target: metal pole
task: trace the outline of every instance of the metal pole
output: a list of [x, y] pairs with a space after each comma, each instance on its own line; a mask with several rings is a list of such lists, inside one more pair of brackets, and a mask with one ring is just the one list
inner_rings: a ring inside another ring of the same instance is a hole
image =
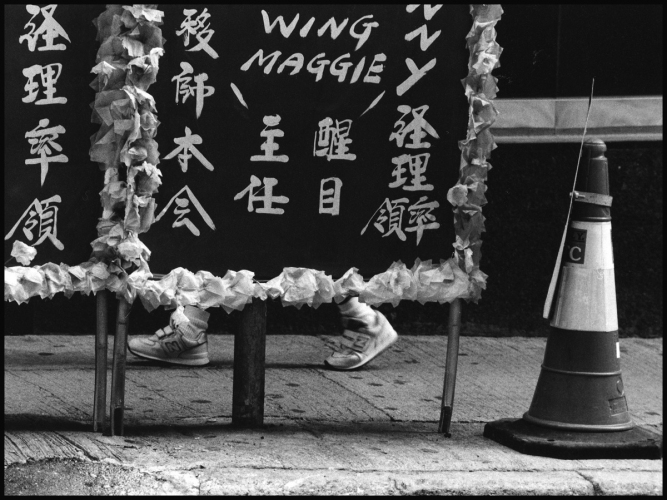
[[129, 318], [130, 306], [124, 298], [120, 298], [118, 306], [115, 338], [114, 345], [114, 354], [112, 372], [111, 399], [110, 411], [111, 423], [111, 435], [123, 435], [124, 399], [126, 358], [127, 336], [127, 331], [129, 323]]
[[266, 313], [267, 309], [265, 301], [257, 299], [247, 304], [242, 312], [241, 323], [235, 334], [234, 349], [233, 395], [232, 424], [244, 427], [259, 427], [263, 425], [264, 409], [265, 377], [266, 323]]
[[107, 300], [108, 294], [107, 290], [100, 290], [97, 294], [97, 313], [96, 326], [95, 349], [95, 380], [94, 397], [93, 420], [93, 432], [103, 432], [106, 422], [106, 395], [107, 373], [107, 349], [108, 345], [107, 318]]
[[450, 429], [453, 407], [458, 356], [461, 313], [461, 304], [460, 299], [456, 299], [451, 303], [449, 312], [448, 335], [445, 372], [441, 412], [438, 432], [443, 434], [447, 437], [451, 437]]

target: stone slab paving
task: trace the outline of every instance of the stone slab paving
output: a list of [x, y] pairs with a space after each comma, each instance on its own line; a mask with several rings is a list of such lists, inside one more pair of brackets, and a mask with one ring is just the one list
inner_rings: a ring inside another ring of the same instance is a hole
[[[662, 460], [561, 460], [521, 454], [482, 437], [484, 423], [502, 418], [519, 418], [528, 409], [540, 370], [546, 339], [461, 337], [451, 439], [437, 433], [443, 382], [447, 337], [402, 336], [397, 344], [362, 371], [334, 372], [322, 365], [330, 336], [267, 336], [265, 428], [245, 431], [231, 426], [233, 347], [233, 336], [210, 336], [210, 365], [198, 368], [175, 367], [141, 360], [128, 353], [125, 435], [112, 437], [91, 432], [94, 373], [94, 337], [90, 336], [30, 336], [5, 338], [5, 465], [49, 458], [74, 458], [115, 463], [148, 471], [170, 482], [192, 485], [192, 494], [343, 493], [368, 494], [417, 493], [496, 494], [662, 494]], [[636, 424], [662, 433], [662, 339], [621, 339], [623, 378], [631, 414]], [[110, 336], [109, 357], [111, 361], [113, 340]]]

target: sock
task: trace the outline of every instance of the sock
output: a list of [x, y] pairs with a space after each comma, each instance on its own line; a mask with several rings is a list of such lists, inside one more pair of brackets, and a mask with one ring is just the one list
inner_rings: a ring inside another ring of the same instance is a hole
[[202, 332], [205, 332], [208, 327], [208, 320], [211, 314], [194, 306], [189, 305], [184, 307], [184, 314], [190, 321], [181, 328], [183, 335], [191, 340], [196, 340]]
[[357, 318], [371, 323], [374, 319], [376, 315], [374, 310], [367, 304], [359, 302], [358, 297], [352, 297], [347, 300], [339, 304], [339, 309], [342, 315], [349, 317]]

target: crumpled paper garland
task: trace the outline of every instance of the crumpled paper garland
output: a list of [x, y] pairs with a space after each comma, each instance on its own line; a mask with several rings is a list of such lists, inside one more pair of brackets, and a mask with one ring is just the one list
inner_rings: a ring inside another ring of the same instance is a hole
[[[456, 236], [454, 257], [436, 264], [417, 259], [410, 270], [400, 260], [366, 282], [356, 268], [351, 268], [336, 281], [321, 271], [303, 268], [286, 267], [280, 275], [265, 283], [256, 282], [251, 271], [228, 271], [222, 279], [206, 271], [191, 272], [179, 267], [159, 280], [153, 280], [147, 261], [151, 253], [136, 236], [151, 226], [154, 208], [150, 197], [161, 183], [156, 144], [152, 141], [158, 125], [153, 98], [145, 92], [157, 73], [157, 58], [162, 54], [160, 30], [150, 23], [160, 23], [162, 13], [149, 6], [110, 6], [97, 20], [98, 40], [103, 41], [93, 73], [98, 74], [92, 85], [98, 92], [93, 108], [93, 119], [103, 125], [94, 138], [90, 157], [105, 170], [105, 187], [101, 193], [104, 212], [98, 224], [98, 238], [92, 244], [94, 257], [88, 262], [75, 266], [48, 264], [30, 267], [5, 267], [5, 301], [25, 302], [35, 296], [50, 298], [60, 291], [69, 297], [75, 292], [90, 294], [106, 288], [131, 303], [138, 297], [148, 311], [161, 307], [175, 310], [171, 320], [176, 324], [187, 321], [182, 309], [187, 305], [196, 305], [202, 308], [221, 307], [228, 313], [242, 309], [253, 299], [280, 298], [284, 305], [319, 307], [321, 303], [340, 302], [352, 294], [369, 304], [391, 303], [395, 306], [402, 300], [445, 303], [460, 298], [477, 301], [486, 285], [487, 275], [479, 269], [481, 234], [484, 230], [485, 181], [491, 166], [486, 160], [496, 145], [489, 130], [498, 114], [493, 103], [497, 90], [497, 79], [490, 75], [498, 63], [502, 49], [495, 41], [495, 25], [503, 13], [499, 5], [475, 5], [470, 7], [474, 22], [466, 38], [470, 53], [468, 76], [462, 80], [470, 106], [468, 135], [459, 145], [462, 152], [459, 182], [448, 191], [447, 200], [453, 205]], [[125, 181], [119, 179], [120, 162], [128, 167]], [[136, 264], [138, 269], [127, 275], [128, 262]], [[140, 49], [137, 36], [148, 42]], [[121, 34], [123, 26], [130, 31]]]
[[473, 18], [473, 25], [466, 38], [470, 54], [468, 68], [468, 75], [462, 81], [469, 104], [469, 120], [466, 140], [459, 141], [459, 147], [462, 153], [459, 179], [456, 185], [449, 190], [447, 199], [454, 207], [454, 220], [456, 240], [453, 244], [455, 250], [454, 259], [469, 277], [469, 289], [463, 297], [476, 303], [481, 296], [481, 291], [486, 288], [487, 275], [480, 270], [479, 265], [481, 257], [481, 233], [485, 231], [482, 208], [487, 202], [485, 195], [487, 188], [485, 184], [491, 165], [486, 161], [492, 150], [496, 148], [490, 129], [497, 117], [498, 113], [493, 102], [497, 92], [497, 79], [491, 75], [492, 70], [499, 66], [499, 60], [502, 49], [495, 41], [496, 36], [495, 25], [500, 19], [503, 12], [501, 6], [492, 4], [482, 5], [470, 5], [470, 11]]
[[402, 300], [416, 300], [423, 304], [427, 302], [449, 302], [464, 295], [470, 287], [469, 275], [460, 269], [455, 259], [441, 260], [439, 264], [417, 259], [410, 270], [400, 261], [395, 262], [383, 273], [373, 276], [367, 283], [356, 268], [351, 268], [335, 282], [326, 272], [306, 268], [288, 267], [278, 276], [264, 283], [255, 280], [253, 272], [246, 270], [227, 272], [224, 277], [217, 277], [206, 271], [192, 272], [183, 268], [177, 268], [158, 280], [153, 280], [149, 268], [144, 264], [128, 276], [122, 267], [93, 259], [77, 266], [48, 264], [30, 267], [5, 267], [5, 301], [25, 302], [32, 297], [51, 298], [58, 292], [70, 297], [75, 291], [89, 295], [103, 289], [111, 290], [131, 304], [138, 297], [148, 312], [160, 307], [181, 311], [187, 305], [194, 305], [204, 309], [221, 306], [227, 313], [244, 308], [252, 300], [280, 299], [284, 305], [300, 308], [305, 305], [316, 308], [323, 303], [340, 302], [350, 295], [359, 296], [360, 300], [372, 305], [391, 303], [395, 306]]
[[69, 299], [76, 291], [87, 295], [103, 289], [109, 289], [117, 292], [121, 291], [123, 281], [117, 276], [121, 270], [114, 265], [110, 265], [93, 259], [87, 262], [74, 266], [63, 264], [46, 263], [40, 266], [26, 267], [5, 267], [4, 274], [5, 283], [4, 288], [5, 301], [14, 301], [20, 304], [35, 296], [50, 299], [57, 293], [64, 293]]
[[19, 240], [15, 240], [13, 244], [11, 253], [11, 257], [15, 258], [19, 263], [25, 266], [29, 264], [33, 260], [37, 253], [37, 251], [35, 248], [24, 243]]
[[154, 138], [159, 124], [154, 99], [146, 90], [155, 82], [159, 67], [159, 58], [164, 54], [162, 33], [158, 25], [162, 23], [163, 12], [156, 9], [154, 5], [135, 5], [131, 6], [109, 5], [106, 11], [93, 21], [98, 30], [99, 47], [96, 63], [91, 72], [97, 75], [90, 85], [97, 92], [95, 100], [91, 105], [93, 110], [92, 121], [101, 125], [99, 131], [91, 137], [90, 157], [105, 173], [105, 185], [100, 194], [104, 214], [97, 225], [98, 238], [91, 243], [93, 258], [116, 263], [120, 268], [129, 269], [133, 265], [146, 269], [150, 252], [137, 235], [147, 231], [154, 221], [155, 202], [152, 196], [161, 184], [158, 146]]

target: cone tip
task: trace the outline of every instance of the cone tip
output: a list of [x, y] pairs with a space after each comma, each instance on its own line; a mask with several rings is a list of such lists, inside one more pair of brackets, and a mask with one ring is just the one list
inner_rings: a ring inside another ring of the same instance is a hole
[[599, 138], [596, 137], [586, 138], [584, 145], [588, 148], [592, 148], [595, 153], [604, 153], [607, 149], [605, 143]]

